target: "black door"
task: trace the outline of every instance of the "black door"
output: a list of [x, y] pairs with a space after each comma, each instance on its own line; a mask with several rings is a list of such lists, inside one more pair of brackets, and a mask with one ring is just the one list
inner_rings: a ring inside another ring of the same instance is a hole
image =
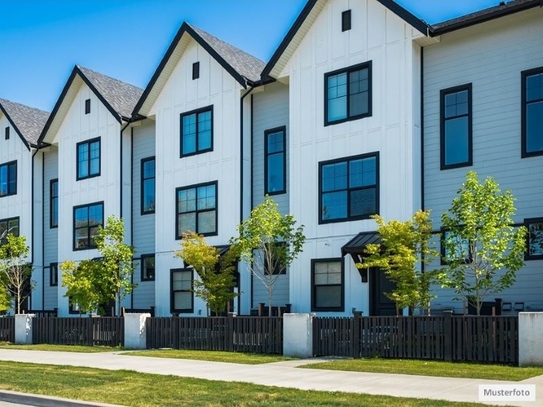
[[396, 316], [396, 306], [394, 302], [388, 298], [385, 294], [391, 292], [395, 287], [395, 283], [389, 280], [384, 272], [374, 268], [370, 270], [370, 278], [369, 282], [370, 286], [370, 316]]

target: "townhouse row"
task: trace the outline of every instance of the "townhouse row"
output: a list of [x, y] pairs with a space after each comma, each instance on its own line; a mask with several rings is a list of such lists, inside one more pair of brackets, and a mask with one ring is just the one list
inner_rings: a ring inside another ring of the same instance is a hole
[[[526, 266], [518, 273], [516, 286], [500, 294], [504, 301], [521, 304], [524, 309], [543, 309], [543, 26], [543, 11], [538, 0], [517, 0], [431, 27], [392, 0], [309, 0], [269, 62], [264, 62], [185, 22], [180, 28], [145, 90], [76, 65], [50, 114], [0, 99], [0, 214], [0, 234], [7, 230], [28, 237], [35, 284], [27, 307], [34, 310], [58, 308], [60, 316], [76, 312], [66, 298], [58, 265], [65, 260], [79, 261], [98, 257], [92, 238], [109, 214], [124, 218], [127, 242], [135, 247], [135, 291], [123, 301], [126, 308], [155, 308], [156, 315], [204, 315], [206, 305], [190, 291], [195, 272], [176, 256], [182, 234], [191, 229], [205, 235], [209, 243], [225, 250], [239, 223], [269, 194], [304, 227], [306, 242], [299, 258], [279, 276], [273, 305], [290, 304], [293, 312], [314, 312], [329, 315], [349, 315], [354, 308], [368, 315], [387, 315], [396, 311], [384, 294], [391, 283], [377, 270], [358, 270], [355, 266], [367, 244], [379, 240], [371, 215], [377, 213], [388, 219], [408, 220], [417, 209], [431, 209], [435, 228], [439, 230], [441, 213], [447, 209], [469, 170], [495, 177], [503, 189], [511, 189], [517, 198], [515, 223], [529, 226]], [[265, 288], [239, 263], [234, 311], [245, 315], [267, 300]], [[462, 309], [452, 292], [435, 286], [434, 308]]]

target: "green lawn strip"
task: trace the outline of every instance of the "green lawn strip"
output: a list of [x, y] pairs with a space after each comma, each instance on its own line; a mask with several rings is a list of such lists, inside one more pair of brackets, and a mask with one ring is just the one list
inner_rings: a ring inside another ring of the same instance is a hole
[[8, 362], [0, 362], [0, 389], [68, 398], [133, 406], [178, 406], [182, 405], [199, 406], [351, 406], [391, 407], [391, 405], [403, 407], [460, 407], [481, 406], [475, 403], [458, 403], [443, 401], [401, 398], [332, 392], [306, 391], [233, 382], [223, 382], [139, 373], [128, 371], [114, 371], [76, 367], [44, 365]]
[[305, 368], [378, 373], [389, 373], [415, 375], [430, 376], [463, 378], [484, 379], [506, 381], [520, 381], [536, 376], [543, 375], [543, 368], [539, 367], [520, 367], [500, 365], [465, 363], [458, 363], [435, 361], [372, 358], [368, 359], [348, 359], [305, 365], [301, 367]]
[[71, 345], [40, 344], [28, 345], [24, 345], [14, 344], [6, 342], [0, 342], [0, 349], [26, 350], [49, 351], [71, 352], [88, 353], [113, 352], [123, 350], [119, 347], [93, 346]]
[[220, 362], [246, 364], [258, 364], [278, 362], [282, 361], [293, 360], [293, 358], [286, 357], [278, 355], [271, 355], [248, 353], [217, 351], [180, 350], [174, 349], [158, 349], [156, 350], [132, 351], [123, 353], [123, 355], [167, 358], [184, 359], [198, 360]]

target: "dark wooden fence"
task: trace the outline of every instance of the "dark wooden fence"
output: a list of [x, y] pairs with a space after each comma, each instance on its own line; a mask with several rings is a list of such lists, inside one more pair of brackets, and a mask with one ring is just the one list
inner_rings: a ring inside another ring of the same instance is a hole
[[15, 317], [0, 317], [0, 342], [9, 342], [13, 343], [15, 340]]
[[283, 328], [283, 320], [279, 317], [250, 317], [199, 317], [175, 318], [163, 317], [147, 319], [147, 348], [165, 348], [246, 352], [270, 354], [282, 354]]
[[381, 357], [387, 358], [426, 359], [452, 361], [470, 361], [488, 363], [518, 364], [518, 318], [514, 316], [457, 316], [446, 315], [440, 316], [384, 317], [314, 318], [313, 348], [315, 356]]
[[120, 317], [83, 317], [81, 318], [34, 318], [32, 326], [33, 343], [36, 344], [44, 343], [49, 344], [100, 346], [124, 346], [124, 318]]

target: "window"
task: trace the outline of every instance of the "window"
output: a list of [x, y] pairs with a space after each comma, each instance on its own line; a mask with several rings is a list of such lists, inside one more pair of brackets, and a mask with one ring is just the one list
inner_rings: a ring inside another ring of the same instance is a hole
[[50, 228], [58, 228], [58, 206], [59, 202], [58, 193], [58, 179], [54, 179], [50, 181]]
[[[442, 230], [441, 237], [441, 264], [444, 265], [449, 264], [450, 261], [455, 261], [462, 260], [467, 263], [469, 262], [471, 257], [470, 252], [470, 245], [468, 239], [463, 239], [462, 237], [447, 230]], [[450, 249], [451, 249], [454, 248], [453, 253]]]
[[176, 206], [177, 210], [176, 229], [176, 238], [180, 239], [185, 232], [193, 231], [203, 235], [210, 235], [217, 234], [217, 182], [204, 184], [176, 189]]
[[56, 286], [58, 286], [58, 263], [51, 263], [49, 269], [50, 267], [50, 285], [51, 287]]
[[342, 259], [315, 259], [311, 261], [312, 279], [312, 292], [311, 307], [312, 311], [344, 311], [344, 281], [343, 264]]
[[213, 133], [213, 109], [212, 106], [197, 110], [187, 113], [181, 114], [181, 157], [212, 151], [213, 147], [212, 141]]
[[351, 10], [347, 10], [342, 12], [342, 33], [351, 29]]
[[10, 127], [6, 127], [5, 130], [5, 140], [9, 140], [10, 136]]
[[81, 312], [79, 305], [72, 298], [68, 298], [69, 302], [69, 314], [80, 314]]
[[472, 165], [472, 117], [471, 84], [470, 84], [443, 90], [440, 92], [441, 106], [441, 169], [455, 168]]
[[94, 239], [96, 237], [99, 226], [103, 225], [103, 202], [99, 203], [96, 203], [74, 207], [74, 235], [73, 250], [83, 250], [97, 248]]
[[273, 195], [287, 192], [286, 191], [286, 153], [285, 127], [278, 128], [265, 131], [265, 194]]
[[0, 220], [0, 244], [5, 242], [5, 238], [9, 232], [15, 236], [19, 236], [19, 217], [15, 217], [13, 218], [9, 218]]
[[171, 312], [189, 313], [193, 313], [193, 293], [192, 291], [193, 269], [173, 269], [171, 272]]
[[77, 144], [77, 180], [84, 179], [100, 175], [100, 138], [95, 139], [83, 142]]
[[199, 78], [200, 74], [200, 66], [199, 62], [194, 62], [192, 66], [192, 79], [194, 80]]
[[525, 224], [528, 231], [527, 236], [527, 250], [525, 258], [528, 260], [539, 259], [543, 259], [543, 218], [535, 218], [533, 219], [526, 219]]
[[146, 214], [155, 213], [155, 157], [147, 158], [141, 161], [141, 213]]
[[319, 209], [319, 223], [324, 223], [366, 219], [379, 212], [378, 169], [378, 152], [349, 158], [319, 163], [320, 192]]
[[0, 165], [0, 197], [15, 195], [17, 192], [17, 162], [13, 161], [5, 164]]
[[85, 114], [89, 114], [91, 110], [91, 101], [90, 99], [86, 99], [85, 102]]
[[370, 116], [372, 112], [371, 93], [371, 61], [344, 69], [325, 74], [325, 125], [334, 124]]
[[522, 157], [526, 157], [538, 155], [543, 155], [543, 68], [540, 68], [522, 72]]
[[141, 281], [155, 281], [155, 254], [149, 254], [147, 255], [141, 255]]

